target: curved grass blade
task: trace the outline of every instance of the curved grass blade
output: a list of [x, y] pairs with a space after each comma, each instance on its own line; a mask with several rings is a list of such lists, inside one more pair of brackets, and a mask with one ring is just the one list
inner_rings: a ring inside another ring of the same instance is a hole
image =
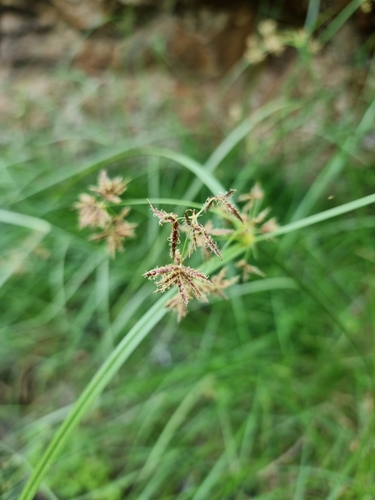
[[[213, 173], [224, 159], [255, 127], [258, 124], [273, 114], [280, 111], [290, 109], [290, 112], [298, 108], [297, 104], [286, 101], [278, 100], [270, 103], [257, 110], [252, 117], [248, 118], [243, 121], [221, 142], [208, 159], [203, 167], [205, 173]], [[199, 180], [195, 179], [183, 197], [194, 199], [200, 188], [201, 184]]]
[[91, 172], [107, 166], [117, 161], [137, 156], [156, 156], [174, 161], [189, 170], [214, 194], [220, 192], [225, 192], [225, 188], [215, 179], [211, 172], [205, 170], [201, 164], [187, 156], [165, 148], [152, 148], [142, 149], [130, 147], [111, 155], [104, 155], [97, 160], [83, 165], [82, 167], [76, 167], [73, 169], [62, 169], [61, 174], [47, 177], [44, 181], [39, 181], [37, 189], [31, 190], [17, 200], [19, 201], [32, 196], [42, 191], [52, 187], [59, 183], [81, 175], [86, 175]]
[[355, 149], [359, 141], [367, 131], [372, 129], [375, 117], [375, 101], [373, 101], [364, 114], [355, 131], [350, 133], [343, 144], [341, 149], [334, 155], [332, 159], [320, 173], [317, 177], [313, 184], [306, 194], [293, 214], [292, 221], [297, 220], [306, 215], [311, 209], [327, 188], [341, 172], [345, 166], [348, 157]]
[[159, 139], [151, 138], [137, 141], [133, 141], [126, 146], [118, 149], [114, 153], [113, 151], [98, 155], [95, 159], [92, 159], [80, 166], [77, 166], [62, 168], [57, 172], [53, 172], [52, 174], [47, 174], [43, 179], [39, 179], [38, 182], [34, 182], [32, 187], [30, 189], [26, 188], [24, 194], [21, 194], [17, 200], [18, 202], [50, 188], [62, 182], [73, 179], [74, 181], [81, 176], [87, 175], [87, 174], [108, 166], [113, 163], [120, 161], [129, 157], [129, 151], [133, 151], [137, 148], [147, 145]]
[[298, 286], [294, 279], [286, 277], [278, 277], [276, 278], [268, 278], [238, 285], [236, 285], [231, 289], [228, 290], [227, 295], [231, 298], [256, 293], [267, 291], [282, 289], [298, 289]]
[[257, 237], [257, 241], [265, 240], [271, 237], [279, 236], [285, 234], [290, 233], [303, 228], [343, 214], [371, 204], [375, 202], [375, 194], [372, 194], [345, 204], [296, 221], [292, 222], [281, 227], [272, 233], [267, 234]]
[[333, 37], [342, 26], [366, 0], [353, 0], [343, 9], [341, 11], [336, 17], [323, 32], [320, 37], [319, 36], [320, 41], [323, 45], [333, 38]]
[[34, 234], [28, 239], [24, 248], [20, 248], [18, 254], [18, 258], [6, 266], [0, 271], [0, 288], [8, 280], [22, 263], [34, 250], [51, 230], [51, 225], [47, 222], [41, 219], [19, 213], [6, 210], [0, 210], [0, 222], [23, 227], [36, 231], [36, 234]]
[[148, 201], [153, 205], [161, 204], [177, 206], [190, 207], [198, 209], [202, 208], [202, 204], [183, 199], [163, 198], [150, 198], [146, 199], [131, 199], [125, 200], [117, 206], [126, 206], [145, 205], [149, 205]]
[[47, 222], [41, 219], [23, 214], [11, 211], [5, 210], [0, 210], [0, 221], [8, 224], [20, 226], [34, 230], [45, 234], [51, 231], [51, 225]]
[[163, 307], [172, 294], [168, 293], [158, 300], [136, 324], [123, 339], [98, 370], [78, 399], [72, 410], [55, 435], [52, 441], [38, 463], [22, 492], [19, 500], [32, 500], [49, 468], [75, 428], [79, 423], [95, 400], [101, 393], [131, 354], [150, 331], [162, 318], [168, 311]]
[[150, 148], [142, 150], [136, 150], [128, 156], [156, 156], [172, 160], [191, 171], [212, 193], [216, 195], [219, 192], [226, 192], [225, 188], [219, 183], [209, 170], [205, 168], [200, 164], [188, 156], [163, 148]]

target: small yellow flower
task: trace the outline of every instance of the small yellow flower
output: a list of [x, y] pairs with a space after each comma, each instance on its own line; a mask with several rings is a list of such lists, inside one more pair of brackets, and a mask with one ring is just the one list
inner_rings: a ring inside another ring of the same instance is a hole
[[258, 30], [261, 35], [265, 38], [275, 33], [277, 26], [276, 22], [270, 18], [259, 23]]
[[281, 36], [277, 34], [273, 34], [264, 39], [264, 45], [266, 49], [270, 54], [274, 54], [279, 55], [285, 50], [285, 46], [283, 42], [283, 40]]

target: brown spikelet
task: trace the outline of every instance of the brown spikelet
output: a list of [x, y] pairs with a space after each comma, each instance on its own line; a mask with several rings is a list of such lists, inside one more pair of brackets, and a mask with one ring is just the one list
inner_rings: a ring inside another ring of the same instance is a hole
[[200, 290], [204, 293], [210, 295], [218, 295], [224, 299], [228, 299], [223, 290], [235, 284], [238, 280], [238, 276], [231, 278], [227, 279], [226, 276], [227, 268], [223, 268], [218, 274], [213, 276], [211, 284], [201, 283], [199, 285]]
[[172, 230], [171, 234], [169, 238], [171, 248], [171, 252], [170, 252], [172, 260], [174, 261], [177, 248], [177, 246], [180, 240], [179, 239], [179, 224], [177, 220], [173, 222], [172, 226]]
[[247, 202], [241, 211], [246, 212], [250, 211], [256, 201], [261, 200], [264, 198], [264, 193], [259, 183], [255, 183], [255, 184], [252, 188], [249, 193], [243, 194], [238, 197], [238, 201], [243, 202]]
[[195, 210], [191, 209], [187, 210], [186, 210], [184, 214], [185, 219], [187, 226], [191, 227], [192, 224], [189, 215], [188, 217], [188, 212], [193, 212], [191, 213], [195, 214]]
[[175, 258], [176, 264], [170, 264], [166, 266], [156, 268], [146, 272], [143, 276], [152, 280], [160, 277], [159, 281], [156, 282], [157, 288], [156, 292], [163, 292], [173, 286], [177, 287], [181, 298], [184, 304], [187, 305], [190, 298], [195, 297], [203, 301], [207, 300], [194, 281], [203, 282], [207, 284], [212, 284], [208, 277], [196, 269], [183, 265], [181, 257], [178, 251], [176, 251]]
[[[177, 280], [177, 284], [179, 292], [180, 295], [185, 305], [186, 307], [188, 303], [188, 295], [186, 290], [181, 276], [178, 276]], [[191, 285], [190, 286], [191, 288]]]
[[155, 208], [150, 202], [151, 201], [147, 200], [152, 211], [155, 217], [156, 216], [159, 220], [159, 224], [161, 225], [164, 223], [171, 223], [175, 222], [178, 218], [177, 214], [165, 212], [164, 210]]
[[162, 221], [164, 217], [164, 211], [160, 210], [156, 208], [151, 204], [149, 200], [147, 200], [148, 203], [154, 215], [155, 216], [159, 218], [159, 224], [162, 225]]
[[168, 266], [157, 267], [143, 274], [143, 276], [148, 278], [152, 279], [157, 276], [165, 274], [170, 273], [173, 271], [175, 266], [173, 265], [166, 265]]
[[121, 211], [119, 215], [110, 218], [102, 232], [95, 234], [90, 237], [90, 240], [97, 241], [106, 240], [109, 253], [112, 258], [114, 257], [117, 251], [123, 251], [124, 247], [123, 243], [126, 238], [131, 238], [135, 236], [134, 230], [137, 224], [129, 222], [123, 219], [129, 212], [130, 208], [126, 208]]
[[157, 209], [151, 204], [149, 200], [147, 200], [153, 213], [159, 220], [159, 225], [163, 225], [165, 223], [172, 223], [172, 229], [171, 234], [168, 240], [169, 240], [171, 249], [170, 254], [173, 261], [175, 259], [175, 255], [179, 241], [179, 225], [178, 218], [177, 214], [172, 213], [168, 213], [163, 210]]
[[238, 211], [235, 206], [228, 201], [231, 196], [237, 191], [232, 189], [225, 193], [220, 193], [214, 197], [207, 199], [204, 205], [204, 209], [207, 213], [210, 209], [214, 203], [221, 204], [224, 206], [228, 213], [235, 216], [239, 220], [243, 223], [242, 217]]
[[[189, 209], [184, 214], [187, 227], [188, 227], [188, 235], [191, 240], [191, 249], [192, 251], [196, 250], [198, 246], [205, 248], [209, 248], [221, 261], [222, 259], [220, 252], [216, 244], [206, 230], [198, 221], [198, 216], [193, 209]], [[189, 211], [192, 215], [188, 216]]]
[[279, 225], [275, 217], [273, 217], [266, 222], [260, 227], [260, 231], [264, 234], [269, 233], [271, 233], [279, 229]]
[[209, 221], [205, 224], [204, 228], [206, 232], [210, 235], [217, 236], [227, 236], [233, 234], [233, 229], [223, 228], [214, 228], [211, 221]]
[[247, 281], [253, 273], [254, 274], [255, 274], [262, 277], [265, 277], [265, 274], [258, 268], [247, 263], [246, 259], [242, 259], [236, 263], [236, 267], [242, 270], [242, 277], [243, 281]]
[[222, 203], [226, 209], [227, 209], [228, 213], [233, 215], [239, 220], [243, 223], [243, 220], [240, 214], [233, 204], [228, 203], [230, 202], [222, 201]]
[[212, 239], [210, 235], [204, 230], [203, 226], [201, 226], [201, 233], [205, 242], [207, 248], [208, 247], [221, 261], [222, 259], [222, 257], [218, 248], [216, 244]]
[[259, 213], [256, 217], [252, 219], [252, 222], [255, 224], [260, 224], [267, 216], [271, 210], [269, 207], [267, 207]]
[[179, 294], [177, 294], [171, 298], [165, 305], [166, 308], [175, 311], [177, 314], [177, 319], [179, 323], [186, 314], [187, 312], [187, 308], [186, 305], [182, 299], [181, 298]]

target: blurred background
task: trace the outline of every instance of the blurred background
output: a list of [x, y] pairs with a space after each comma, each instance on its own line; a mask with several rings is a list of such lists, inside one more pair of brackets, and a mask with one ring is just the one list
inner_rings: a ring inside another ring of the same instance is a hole
[[[91, 377], [117, 344], [156, 301], [153, 285], [141, 277], [144, 272], [169, 260], [165, 233], [144, 203], [146, 198], [187, 199], [201, 204], [211, 194], [185, 165], [193, 159], [227, 188], [245, 194], [258, 182], [266, 194], [264, 203], [282, 225], [374, 193], [375, 182], [375, 2], [357, 0], [245, 0], [219, 1], [197, 0], [0, 0], [0, 440], [0, 498], [16, 500], [39, 458]], [[228, 299], [194, 305], [180, 324], [168, 313], [121, 368], [51, 467], [35, 499], [88, 500], [156, 499], [201, 500], [287, 499], [366, 500], [375, 499], [374, 340], [375, 283], [374, 208], [370, 206], [258, 245], [250, 261], [267, 275], [237, 282], [228, 293]], [[136, 237], [126, 242], [125, 251], [110, 259], [103, 245], [88, 241], [89, 231], [79, 231], [74, 202], [95, 183], [103, 167], [111, 178], [117, 175], [131, 181], [125, 194], [132, 208], [129, 220], [137, 224]], [[159, 154], [145, 155], [151, 145], [184, 155], [180, 162]], [[229, 264], [228, 275], [235, 275], [235, 267]]]

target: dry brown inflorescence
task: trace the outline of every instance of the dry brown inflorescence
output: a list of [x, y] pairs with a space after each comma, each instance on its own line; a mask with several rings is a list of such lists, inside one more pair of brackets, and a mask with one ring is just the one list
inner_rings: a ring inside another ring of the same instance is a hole
[[80, 195], [79, 201], [73, 207], [78, 210], [79, 218], [79, 224], [81, 229], [88, 227], [98, 229], [99, 227], [103, 231], [93, 234], [89, 240], [98, 241], [106, 240], [109, 254], [113, 258], [117, 251], [122, 251], [124, 248], [123, 243], [126, 238], [130, 238], [135, 236], [134, 230], [137, 224], [129, 222], [125, 219], [130, 212], [130, 208], [123, 208], [119, 213], [113, 208], [121, 202], [120, 197], [126, 189], [128, 182], [124, 182], [122, 178], [118, 177], [111, 179], [108, 177], [107, 172], [104, 170], [99, 173], [98, 185], [88, 188], [97, 196], [94, 196], [84, 193]]
[[[255, 235], [258, 229], [260, 233], [271, 232], [277, 228], [275, 219], [264, 222], [269, 210], [264, 210], [255, 216], [264, 194], [257, 183], [248, 194], [243, 196], [238, 200], [246, 202], [243, 213], [239, 212], [234, 204], [229, 201], [235, 190], [209, 197], [198, 212], [194, 209], [186, 209], [183, 218], [172, 212], [169, 213], [156, 208], [149, 202], [152, 212], [159, 220], [159, 224], [169, 223], [173, 226], [169, 238], [171, 263], [148, 271], [143, 276], [152, 280], [156, 280], [157, 291], [162, 293], [173, 287], [177, 289], [177, 293], [166, 303], [166, 307], [177, 312], [179, 322], [186, 314], [189, 301], [195, 298], [203, 302], [208, 302], [208, 297], [215, 295], [226, 298], [224, 290], [237, 282], [240, 276], [226, 277], [227, 269], [223, 268], [219, 273], [210, 278], [200, 270], [185, 265], [183, 261], [201, 246], [205, 257], [210, 251], [221, 260], [223, 260], [218, 245], [211, 236], [220, 236], [239, 241], [249, 248], [255, 241]], [[234, 224], [234, 229], [222, 228], [214, 228], [210, 220], [204, 225], [198, 220], [202, 215], [210, 211], [215, 205], [219, 205], [218, 213], [228, 222]], [[238, 268], [242, 270], [243, 279], [248, 279], [251, 274], [264, 275], [258, 268], [247, 263], [245, 259], [241, 259], [237, 264]], [[181, 231], [186, 235], [181, 252], [179, 248]]]
[[[227, 277], [228, 270], [225, 266], [220, 272], [210, 278], [202, 271], [184, 263], [200, 247], [203, 252], [203, 259], [210, 258], [210, 252], [222, 261], [222, 256], [218, 244], [212, 237], [221, 237], [228, 244], [233, 241], [240, 242], [248, 254], [256, 240], [256, 234], [272, 233], [278, 227], [275, 218], [267, 219], [269, 209], [260, 210], [264, 194], [260, 186], [256, 183], [250, 192], [239, 197], [239, 201], [245, 204], [240, 212], [230, 200], [236, 190], [232, 189], [225, 193], [219, 193], [215, 196], [208, 198], [199, 210], [187, 208], [182, 216], [155, 207], [148, 201], [154, 216], [158, 218], [159, 225], [170, 224], [169, 249], [171, 262], [146, 272], [143, 276], [151, 280], [156, 280], [156, 292], [164, 293], [172, 287], [177, 293], [167, 302], [165, 307], [177, 312], [179, 322], [186, 314], [189, 301], [195, 298], [202, 302], [208, 302], [210, 296], [219, 296], [226, 299], [225, 290], [238, 281], [239, 276]], [[125, 191], [128, 183], [119, 177], [109, 178], [106, 171], [100, 171], [97, 185], [89, 188], [94, 195], [83, 193], [74, 207], [79, 213], [79, 224], [82, 229], [88, 227], [102, 230], [89, 237], [94, 241], [106, 241], [109, 253], [113, 258], [117, 251], [123, 251], [125, 238], [135, 237], [134, 229], [136, 224], [128, 222], [126, 218], [130, 212], [129, 208], [118, 209], [122, 201], [121, 196]], [[235, 266], [241, 270], [244, 282], [253, 275], [265, 276], [258, 268], [241, 259]], [[213, 210], [224, 223], [223, 227], [214, 227], [211, 219], [202, 224], [200, 218]]]

